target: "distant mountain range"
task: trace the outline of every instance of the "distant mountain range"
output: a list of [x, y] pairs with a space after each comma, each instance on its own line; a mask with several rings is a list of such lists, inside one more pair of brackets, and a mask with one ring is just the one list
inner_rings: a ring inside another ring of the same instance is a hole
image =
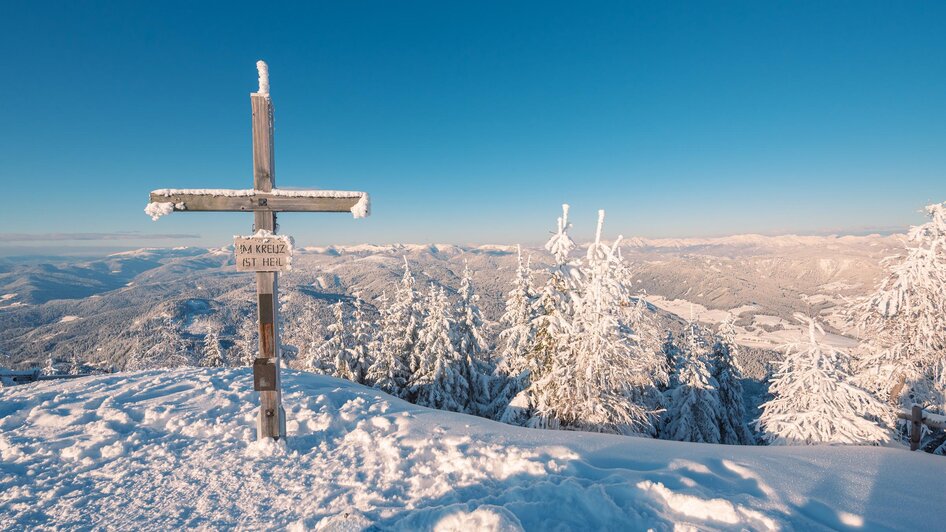
[[[207, 332], [217, 332], [225, 348], [236, 344], [242, 327], [251, 327], [256, 315], [251, 274], [236, 273], [230, 248], [148, 248], [89, 259], [0, 259], [0, 354], [8, 356], [0, 364], [21, 367], [44, 364], [48, 356], [67, 360], [74, 355], [96, 366], [122, 369], [142, 342], [158, 342], [157, 335], [170, 326], [179, 339], [197, 346]], [[855, 344], [835, 316], [838, 305], [871, 289], [881, 275], [880, 259], [903, 250], [902, 236], [781, 236], [743, 235], [717, 238], [624, 240], [622, 251], [631, 264], [635, 285], [646, 292], [669, 329], [690, 318], [713, 325], [731, 312], [737, 315], [741, 343], [765, 351], [797, 336], [801, 329], [790, 321], [794, 311], [822, 316], [837, 334], [831, 339], [843, 347]], [[454, 293], [465, 262], [471, 267], [485, 318], [493, 326], [499, 318], [516, 264], [516, 245], [465, 246], [444, 244], [395, 244], [297, 248], [293, 271], [281, 276], [283, 337], [288, 353], [304, 351], [306, 344], [317, 339], [331, 319], [328, 305], [340, 298], [361, 297], [367, 304], [369, 319], [377, 298], [401, 277], [406, 258], [421, 288], [431, 281]], [[538, 272], [548, 265], [549, 255], [540, 248], [522, 249]], [[760, 378], [764, 374], [763, 361], [749, 361], [748, 371]]]

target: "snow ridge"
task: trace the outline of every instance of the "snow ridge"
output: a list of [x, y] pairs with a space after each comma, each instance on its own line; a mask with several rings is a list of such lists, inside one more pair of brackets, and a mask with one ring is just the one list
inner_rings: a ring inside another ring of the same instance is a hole
[[191, 369], [112, 374], [0, 389], [0, 529], [115, 527], [119, 529], [256, 528], [421, 530], [443, 528], [502, 530], [583, 529], [814, 529], [862, 526], [866, 529], [929, 529], [928, 513], [915, 511], [928, 495], [942, 492], [941, 457], [892, 449], [856, 447], [745, 447], [690, 444], [606, 435], [518, 428], [464, 415], [426, 409], [346, 381], [291, 370], [284, 373], [288, 437], [286, 442], [255, 441], [256, 398], [249, 369]]

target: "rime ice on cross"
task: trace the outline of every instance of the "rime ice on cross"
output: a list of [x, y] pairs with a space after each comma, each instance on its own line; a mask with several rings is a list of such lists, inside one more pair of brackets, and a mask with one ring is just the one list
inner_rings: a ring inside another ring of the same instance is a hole
[[[254, 212], [254, 231], [274, 232], [276, 228], [276, 212], [350, 212], [358, 219], [370, 213], [368, 195], [363, 192], [323, 190], [281, 190], [274, 188], [273, 111], [269, 91], [268, 66], [260, 60], [257, 64], [259, 75], [259, 91], [251, 94], [254, 176], [252, 189], [236, 190], [208, 189], [164, 189], [151, 192], [150, 202], [144, 211], [154, 219], [174, 211], [229, 211]], [[285, 414], [281, 404], [279, 369], [281, 360], [278, 335], [278, 280], [276, 272], [256, 272], [258, 302], [259, 344], [260, 355], [253, 367], [255, 375], [275, 366], [275, 390], [260, 390], [261, 406], [258, 421], [258, 439], [285, 437]]]

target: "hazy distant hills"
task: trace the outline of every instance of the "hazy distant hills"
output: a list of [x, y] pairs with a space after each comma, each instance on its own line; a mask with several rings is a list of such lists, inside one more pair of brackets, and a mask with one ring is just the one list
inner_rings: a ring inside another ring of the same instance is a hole
[[[73, 355], [102, 366], [122, 368], [129, 352], [166, 328], [196, 346], [207, 332], [218, 332], [225, 347], [236, 343], [240, 328], [250, 326], [255, 318], [252, 275], [236, 272], [228, 249], [181, 248], [177, 249], [147, 249], [111, 255], [93, 260], [67, 260], [50, 263], [0, 261], [0, 351], [10, 357], [6, 364], [19, 366], [43, 364], [49, 354], [66, 360]], [[742, 235], [707, 239], [628, 239], [622, 249], [632, 266], [635, 284], [647, 292], [655, 306], [685, 318], [690, 316], [707, 323], [718, 322], [730, 310], [739, 316], [740, 342], [767, 350], [794, 337], [799, 329], [789, 320], [795, 311], [822, 315], [832, 323], [832, 314], [843, 298], [860, 296], [875, 285], [881, 273], [880, 260], [902, 249], [902, 236], [780, 236]], [[331, 318], [327, 306], [341, 297], [359, 296], [369, 304], [369, 316], [378, 297], [402, 276], [406, 257], [421, 289], [432, 281], [454, 293], [465, 262], [472, 270], [486, 320], [498, 321], [516, 264], [516, 246], [465, 246], [439, 245], [360, 245], [297, 249], [292, 271], [280, 277], [284, 343], [301, 351]], [[523, 249], [539, 272], [550, 259], [543, 249]], [[666, 313], [663, 318], [670, 328], [680, 321]], [[837, 343], [848, 345], [854, 341], [836, 336]]]

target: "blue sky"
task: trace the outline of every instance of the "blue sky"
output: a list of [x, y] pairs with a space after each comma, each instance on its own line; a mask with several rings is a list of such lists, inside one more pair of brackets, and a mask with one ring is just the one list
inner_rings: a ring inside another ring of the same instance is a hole
[[281, 217], [282, 229], [304, 244], [376, 242], [533, 243], [544, 240], [564, 200], [572, 204], [577, 236], [591, 236], [597, 207], [608, 210], [608, 236], [697, 236], [722, 234], [845, 231], [897, 227], [919, 222], [922, 205], [946, 198], [946, 4], [935, 2], [649, 2], [582, 3], [357, 1], [300, 6], [196, 2], [7, 2], [0, 25], [4, 63], [0, 86], [4, 119], [0, 123], [0, 174], [8, 200], [0, 210], [1, 240], [21, 246], [9, 233], [30, 233], [67, 244], [100, 244], [114, 232], [132, 232], [130, 239], [104, 241], [125, 245], [222, 245], [251, 226], [250, 215], [211, 213], [176, 214], [152, 223], [141, 211], [153, 188], [246, 188], [251, 182], [249, 96], [256, 86], [255, 60], [263, 57], [270, 65], [276, 120], [277, 185], [362, 190], [372, 193], [373, 217], [357, 221], [340, 214], [288, 214]]

